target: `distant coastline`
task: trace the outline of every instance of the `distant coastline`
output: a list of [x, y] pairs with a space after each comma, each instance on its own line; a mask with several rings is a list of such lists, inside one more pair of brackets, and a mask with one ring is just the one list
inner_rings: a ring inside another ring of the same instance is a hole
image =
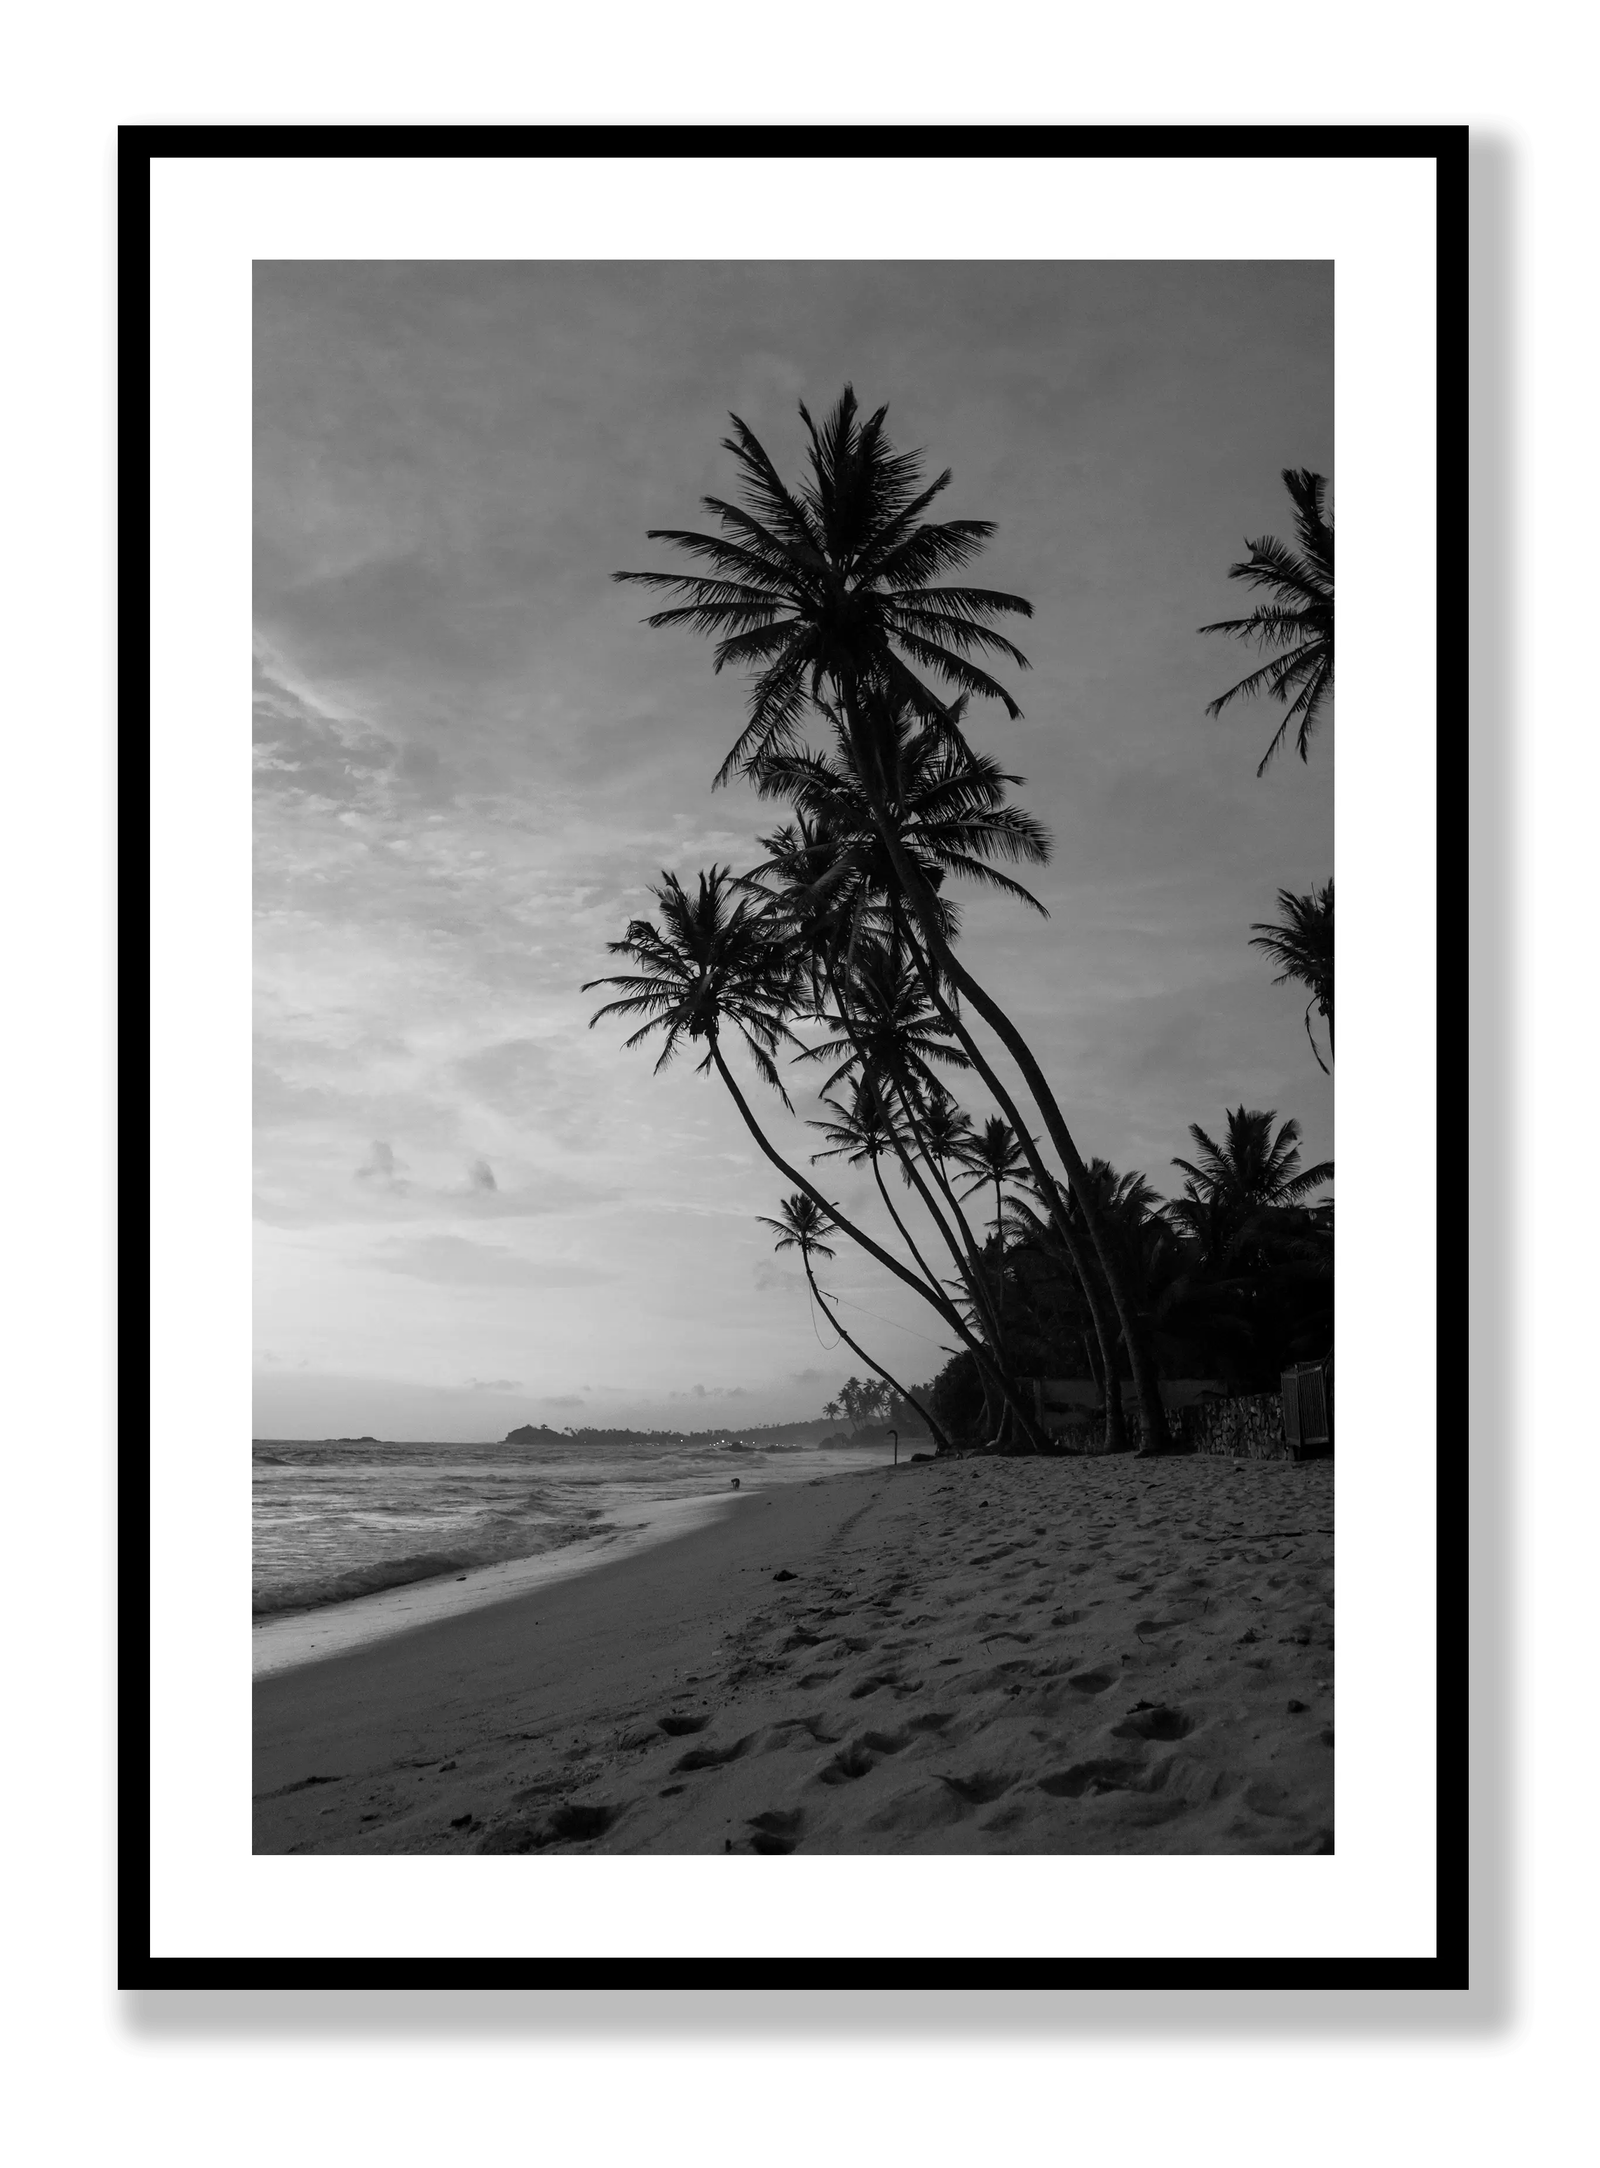
[[755, 1447], [787, 1445], [876, 1444], [888, 1436], [882, 1426], [868, 1425], [854, 1431], [824, 1417], [792, 1422], [738, 1427], [725, 1424], [688, 1433], [655, 1426], [647, 1429], [586, 1427], [558, 1430], [546, 1425], [521, 1425], [500, 1438], [452, 1441], [384, 1439], [372, 1436], [311, 1437], [255, 1436], [251, 1443], [257, 1447], [410, 1444], [454, 1442], [467, 1446], [504, 1443], [594, 1446], [668, 1444], [676, 1446], [711, 1446], [724, 1443]]

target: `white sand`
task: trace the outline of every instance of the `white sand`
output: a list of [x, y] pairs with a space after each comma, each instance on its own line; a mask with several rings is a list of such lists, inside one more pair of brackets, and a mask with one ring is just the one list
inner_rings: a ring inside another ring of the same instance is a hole
[[1332, 1464], [1114, 1460], [941, 1460], [753, 1495], [716, 1524], [559, 1584], [261, 1681], [256, 1688], [256, 1849], [339, 1853], [598, 1849], [623, 1852], [1299, 1852], [1331, 1849], [1333, 1823]]

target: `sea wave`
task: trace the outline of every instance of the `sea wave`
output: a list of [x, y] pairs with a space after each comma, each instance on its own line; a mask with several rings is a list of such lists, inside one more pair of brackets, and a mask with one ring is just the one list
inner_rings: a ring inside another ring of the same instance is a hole
[[518, 1558], [540, 1556], [582, 1541], [614, 1533], [618, 1524], [587, 1516], [583, 1520], [559, 1525], [544, 1524], [536, 1531], [525, 1531], [522, 1542], [469, 1546], [370, 1561], [335, 1572], [278, 1580], [253, 1592], [252, 1616], [260, 1618], [325, 1607], [383, 1591]]

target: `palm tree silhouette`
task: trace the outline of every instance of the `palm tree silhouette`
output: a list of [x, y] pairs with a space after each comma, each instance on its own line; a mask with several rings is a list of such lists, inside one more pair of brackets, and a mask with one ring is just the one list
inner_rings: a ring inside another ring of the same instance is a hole
[[765, 756], [799, 745], [806, 706], [828, 682], [842, 689], [880, 678], [938, 727], [947, 721], [947, 708], [905, 665], [908, 656], [953, 690], [999, 699], [1013, 717], [1021, 714], [1010, 694], [971, 659], [975, 653], [998, 654], [1025, 668], [1027, 658], [993, 626], [997, 617], [1033, 614], [1023, 597], [937, 581], [975, 557], [995, 530], [988, 520], [928, 521], [923, 515], [952, 479], [948, 469], [924, 487], [921, 455], [896, 453], [885, 436], [886, 405], [863, 421], [849, 384], [820, 428], [801, 402], [799, 411], [810, 440], [811, 480], [791, 493], [763, 446], [739, 416], [729, 415], [734, 434], [721, 440], [740, 468], [740, 504], [709, 496], [701, 500], [723, 531], [647, 530], [647, 539], [669, 542], [713, 568], [708, 576], [623, 571], [612, 576], [682, 598], [646, 620], [655, 627], [684, 625], [717, 638], [714, 669], [734, 663], [757, 671], [746, 727], [718, 773], [719, 783]]
[[993, 1116], [963, 1146], [963, 1160], [974, 1179], [962, 1195], [969, 1195], [990, 1182], [995, 1190], [997, 1241], [1001, 1234], [1001, 1191], [1004, 1184], [1020, 1181], [1027, 1169], [1027, 1160], [1016, 1134], [1007, 1122]]
[[1201, 1156], [1197, 1164], [1175, 1156], [1173, 1162], [1186, 1176], [1185, 1195], [1168, 1208], [1179, 1224], [1199, 1227], [1203, 1214], [1218, 1213], [1225, 1225], [1237, 1230], [1259, 1215], [1300, 1205], [1311, 1192], [1334, 1178], [1334, 1163], [1328, 1160], [1303, 1170], [1300, 1163], [1300, 1127], [1294, 1119], [1285, 1120], [1273, 1135], [1276, 1111], [1248, 1110], [1242, 1106], [1227, 1112], [1227, 1134], [1219, 1144], [1196, 1123], [1189, 1126]]
[[[712, 568], [706, 574], [617, 573], [677, 598], [647, 621], [656, 626], [686, 626], [715, 637], [714, 667], [737, 663], [755, 672], [746, 725], [718, 771], [718, 783], [801, 749], [807, 704], [830, 697], [847, 733], [853, 764], [887, 853], [898, 893], [915, 919], [929, 963], [995, 1032], [1016, 1062], [1072, 1183], [1081, 1184], [1086, 1168], [1046, 1077], [1021, 1032], [965, 966], [951, 945], [935, 888], [904, 843], [890, 810], [888, 741], [903, 710], [958, 741], [961, 727], [950, 703], [962, 694], [997, 699], [1013, 718], [1021, 713], [1010, 693], [972, 658], [1001, 656], [1025, 668], [1026, 659], [994, 622], [1009, 615], [1031, 616], [1031, 605], [1014, 594], [939, 581], [969, 563], [995, 530], [988, 520], [930, 521], [923, 516], [950, 480], [949, 469], [924, 486], [921, 455], [895, 452], [884, 433], [885, 407], [863, 420], [849, 384], [820, 428], [800, 409], [810, 441], [809, 479], [797, 492], [786, 488], [765, 448], [738, 416], [723, 443], [739, 465], [742, 502], [704, 498], [723, 531], [650, 530]], [[1161, 1450], [1167, 1430], [1145, 1337], [1091, 1203], [1084, 1212], [1128, 1347], [1149, 1450]], [[964, 1019], [956, 1027], [975, 1062], [980, 1056]], [[979, 1063], [992, 1092], [992, 1067]]]
[[918, 1411], [941, 1452], [950, 1450], [950, 1442], [930, 1412], [848, 1333], [819, 1288], [812, 1269], [812, 1258], [834, 1258], [837, 1254], [824, 1240], [832, 1225], [830, 1216], [809, 1196], [799, 1191], [780, 1201], [778, 1219], [758, 1214], [758, 1221], [779, 1235], [774, 1245], [775, 1254], [792, 1248], [798, 1251], [813, 1298], [838, 1335], [901, 1399]]
[[1334, 1052], [1334, 886], [1332, 880], [1305, 896], [1281, 888], [1276, 895], [1282, 918], [1279, 922], [1253, 923], [1251, 943], [1283, 967], [1273, 982], [1297, 981], [1308, 988], [1311, 996], [1305, 1010], [1305, 1028], [1319, 1066], [1328, 1074], [1311, 1030], [1311, 1013], [1314, 1007], [1328, 1025], [1331, 1058]]
[[1325, 509], [1326, 478], [1309, 470], [1285, 469], [1282, 478], [1294, 504], [1299, 553], [1271, 535], [1248, 541], [1249, 558], [1231, 565], [1228, 575], [1269, 594], [1245, 617], [1199, 627], [1202, 633], [1218, 632], [1273, 652], [1270, 659], [1212, 702], [1205, 713], [1216, 716], [1235, 698], [1267, 693], [1288, 708], [1258, 767], [1258, 778], [1282, 744], [1292, 722], [1297, 724], [1297, 749], [1302, 760], [1334, 684], [1334, 529]]
[[658, 1030], [665, 1037], [656, 1072], [672, 1061], [686, 1039], [707, 1045], [699, 1071], [715, 1069], [762, 1155], [868, 1254], [932, 1305], [980, 1359], [982, 1354], [955, 1306], [857, 1227], [780, 1154], [760, 1125], [724, 1056], [720, 1042], [723, 1029], [733, 1029], [750, 1054], [758, 1073], [792, 1111], [773, 1057], [784, 1045], [799, 1045], [790, 1025], [800, 978], [795, 954], [726, 868], [713, 866], [692, 896], [670, 872], [654, 890], [659, 920], [635, 918], [608, 952], [628, 958], [637, 969], [585, 982], [583, 991], [615, 987], [618, 995], [594, 1013], [589, 1028], [610, 1014], [644, 1019], [623, 1044], [630, 1049]]

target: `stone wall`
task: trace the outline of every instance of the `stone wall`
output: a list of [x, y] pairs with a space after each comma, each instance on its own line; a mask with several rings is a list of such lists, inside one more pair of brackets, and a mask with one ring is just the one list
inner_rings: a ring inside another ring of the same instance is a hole
[[1271, 1393], [1201, 1403], [1183, 1411], [1184, 1442], [1181, 1450], [1205, 1454], [1254, 1459], [1288, 1459], [1294, 1457], [1285, 1439], [1281, 1394]]
[[[1165, 1411], [1168, 1436], [1163, 1451], [1173, 1454], [1198, 1454], [1265, 1460], [1284, 1460], [1296, 1457], [1285, 1439], [1280, 1393], [1208, 1400]], [[1050, 1424], [1051, 1451], [1066, 1455], [1098, 1456], [1105, 1452], [1103, 1416], [1080, 1421]], [[1142, 1434], [1137, 1410], [1126, 1409], [1128, 1451], [1138, 1451]], [[1028, 1448], [1018, 1445], [1011, 1450], [1024, 1453]]]

